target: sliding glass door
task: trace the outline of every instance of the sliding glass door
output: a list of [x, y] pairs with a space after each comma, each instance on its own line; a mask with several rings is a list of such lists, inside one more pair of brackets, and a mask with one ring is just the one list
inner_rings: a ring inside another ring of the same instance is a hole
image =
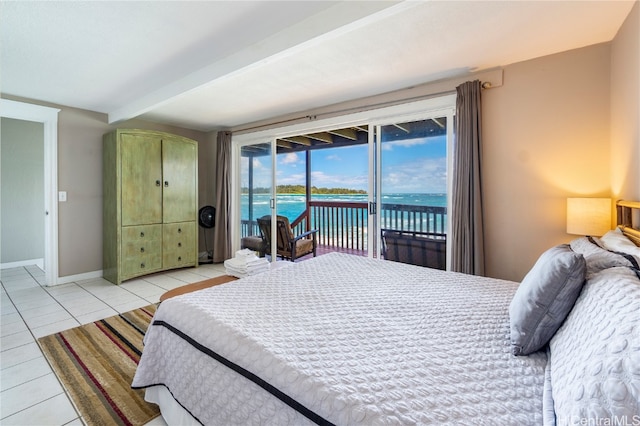
[[[449, 199], [450, 165], [449, 154], [452, 135], [451, 113], [443, 112], [423, 119], [393, 121], [389, 124], [377, 125], [371, 142], [373, 181], [371, 235], [377, 236], [371, 240], [371, 251], [379, 257], [421, 264], [430, 255], [429, 266], [446, 269], [446, 236], [448, 232], [447, 208]], [[425, 252], [433, 248], [437, 249], [437, 253]]]
[[266, 215], [275, 216], [275, 204], [274, 171], [272, 155], [272, 142], [263, 142], [261, 143], [246, 144], [239, 147], [240, 189], [235, 194], [239, 196], [240, 216], [237, 231], [240, 237], [242, 245], [255, 249], [261, 234], [257, 220]]
[[275, 224], [276, 210], [289, 218], [295, 235], [314, 229], [320, 253], [335, 251], [384, 258], [382, 237], [385, 232], [405, 232], [445, 240], [448, 232], [447, 207], [449, 200], [453, 114], [455, 110], [455, 95], [451, 95], [333, 118], [235, 136], [233, 140], [236, 173], [233, 187], [234, 249], [240, 247], [241, 239], [259, 235], [257, 218], [268, 214], [272, 215], [272, 231]]

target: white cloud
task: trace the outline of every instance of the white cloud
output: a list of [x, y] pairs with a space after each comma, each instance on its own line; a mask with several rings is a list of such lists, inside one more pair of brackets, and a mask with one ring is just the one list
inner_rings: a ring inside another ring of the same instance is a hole
[[311, 180], [312, 186], [320, 187], [333, 188], [365, 189], [367, 189], [368, 183], [368, 175], [354, 175], [332, 174], [326, 174], [321, 171], [313, 171], [311, 174]]
[[277, 185], [304, 185], [306, 177], [304, 173], [299, 173], [295, 174], [285, 173], [279, 170], [277, 173], [276, 181], [277, 179]]
[[297, 153], [293, 152], [280, 156], [280, 163], [283, 164], [290, 164], [290, 165], [299, 163], [301, 161]]
[[446, 192], [447, 184], [447, 177], [446, 158], [426, 158], [386, 168], [382, 173], [382, 189], [383, 193], [439, 193]]
[[417, 146], [424, 145], [431, 143], [439, 142], [439, 138], [430, 137], [432, 138], [421, 138], [407, 139], [391, 141], [383, 142], [382, 145], [382, 150], [392, 151], [395, 147], [409, 148]]

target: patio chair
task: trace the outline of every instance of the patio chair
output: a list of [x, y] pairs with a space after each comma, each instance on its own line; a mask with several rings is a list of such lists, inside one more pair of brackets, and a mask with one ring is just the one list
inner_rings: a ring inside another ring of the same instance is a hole
[[382, 252], [384, 259], [421, 266], [444, 270], [446, 269], [446, 234], [440, 234], [409, 231], [399, 231], [382, 229], [382, 239], [383, 243]]
[[[303, 233], [297, 236], [294, 236], [290, 223], [287, 217], [277, 215], [277, 229], [276, 233], [277, 237], [277, 252], [276, 256], [280, 256], [284, 259], [295, 260], [310, 253], [315, 257], [317, 244], [315, 236], [318, 230], [311, 230]], [[265, 242], [266, 253], [271, 255], [271, 216], [267, 215], [257, 219], [262, 237]]]

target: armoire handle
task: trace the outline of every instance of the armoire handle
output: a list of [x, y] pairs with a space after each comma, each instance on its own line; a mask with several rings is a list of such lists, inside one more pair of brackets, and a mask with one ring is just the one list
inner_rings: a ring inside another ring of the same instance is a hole
[[168, 181], [164, 181], [164, 186], [167, 187], [169, 186], [169, 182]]
[[160, 187], [161, 186], [161, 182], [160, 180], [156, 180], [155, 184], [156, 184], [157, 187]]

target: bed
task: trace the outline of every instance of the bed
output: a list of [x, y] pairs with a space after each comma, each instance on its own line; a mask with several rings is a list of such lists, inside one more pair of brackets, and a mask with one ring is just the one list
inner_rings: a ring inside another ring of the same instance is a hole
[[544, 252], [522, 283], [472, 276], [388, 261], [333, 253], [225, 284], [162, 301], [145, 337], [145, 347], [132, 386], [146, 389], [146, 399], [159, 405], [168, 424], [263, 424], [286, 425], [321, 424], [351, 425], [470, 424], [479, 425], [576, 424], [598, 418], [640, 422], [640, 255], [620, 229], [600, 238], [582, 237]]

